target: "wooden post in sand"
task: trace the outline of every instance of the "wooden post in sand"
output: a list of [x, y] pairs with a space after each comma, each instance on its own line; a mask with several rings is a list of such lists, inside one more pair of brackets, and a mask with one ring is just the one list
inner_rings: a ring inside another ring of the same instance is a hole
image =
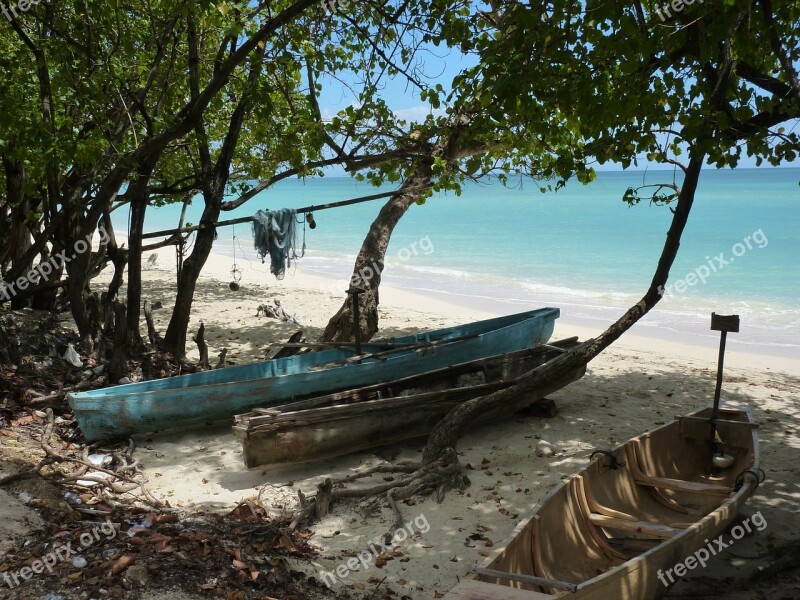
[[740, 319], [738, 315], [722, 316], [712, 312], [711, 325], [711, 330], [721, 331], [717, 378], [713, 408], [711, 418], [711, 431], [709, 441], [709, 446], [711, 450], [711, 459], [713, 462], [713, 458], [716, 448], [716, 425], [720, 401], [723, 376], [723, 367], [727, 333], [730, 332], [739, 332]]

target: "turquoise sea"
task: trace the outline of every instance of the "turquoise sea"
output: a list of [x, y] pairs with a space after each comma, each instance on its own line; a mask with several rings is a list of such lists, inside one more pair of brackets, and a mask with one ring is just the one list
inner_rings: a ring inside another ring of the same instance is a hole
[[[671, 218], [670, 208], [651, 206], [645, 202], [631, 208], [620, 200], [628, 187], [672, 182], [672, 171], [632, 172], [603, 172], [587, 187], [576, 182], [559, 191], [542, 194], [534, 181], [524, 180], [511, 190], [498, 183], [469, 184], [461, 197], [442, 193], [410, 209], [393, 233], [383, 282], [474, 307], [510, 312], [533, 306], [560, 306], [563, 321], [602, 327], [640, 297], [652, 277]], [[670, 280], [672, 287], [658, 307], [635, 328], [642, 334], [671, 332], [675, 336], [717, 336], [708, 330], [710, 312], [741, 314], [743, 331], [735, 338], [739, 350], [800, 356], [800, 226], [800, 169], [705, 170]], [[306, 231], [306, 254], [300, 263], [301, 270], [347, 280], [363, 237], [383, 202], [377, 201], [315, 213], [318, 228]], [[252, 215], [258, 208], [294, 208], [375, 193], [376, 188], [337, 176], [312, 180], [282, 182], [224, 218]], [[221, 228], [214, 252], [231, 255], [236, 234], [238, 255], [256, 261], [249, 225]], [[148, 231], [176, 227], [180, 206], [150, 209], [145, 226]], [[197, 223], [202, 207], [192, 206], [187, 220]], [[115, 226], [125, 229], [124, 216], [119, 215]]]

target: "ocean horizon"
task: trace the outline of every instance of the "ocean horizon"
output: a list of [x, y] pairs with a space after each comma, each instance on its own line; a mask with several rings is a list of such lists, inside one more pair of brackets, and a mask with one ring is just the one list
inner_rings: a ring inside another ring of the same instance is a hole
[[[538, 183], [522, 178], [514, 189], [495, 182], [466, 185], [460, 197], [451, 192], [435, 194], [422, 205], [412, 206], [393, 232], [383, 276], [384, 284], [441, 298], [472, 308], [509, 313], [535, 306], [560, 306], [561, 321], [599, 326], [607, 325], [641, 297], [651, 281], [672, 215], [668, 206], [650, 206], [646, 200], [631, 208], [621, 200], [628, 187], [673, 182], [673, 171], [599, 172], [596, 181], [586, 186], [573, 181], [557, 192], [540, 193]], [[639, 334], [670, 333], [675, 337], [717, 337], [709, 330], [710, 313], [741, 315], [742, 330], [734, 339], [739, 350], [760, 353], [780, 353], [800, 358], [800, 314], [795, 304], [800, 292], [800, 168], [705, 171], [701, 176], [696, 198], [662, 302], [635, 327]], [[318, 228], [305, 230], [306, 253], [297, 266], [304, 271], [341, 280], [345, 286], [364, 237], [385, 199], [314, 213]], [[391, 190], [394, 186], [375, 187], [344, 177], [327, 177], [305, 181], [283, 181], [222, 218], [250, 216], [260, 209], [298, 208]], [[248, 268], [248, 262], [260, 262], [253, 247], [250, 225], [220, 228], [213, 252], [232, 256], [235, 248], [245, 284], [248, 277], [264, 277]], [[148, 209], [144, 231], [156, 231], [178, 226], [179, 204]], [[197, 223], [203, 206], [196, 203], [187, 210], [187, 222]], [[115, 229], [126, 229], [125, 218], [115, 215]], [[272, 286], [279, 289], [281, 282], [270, 277]]]

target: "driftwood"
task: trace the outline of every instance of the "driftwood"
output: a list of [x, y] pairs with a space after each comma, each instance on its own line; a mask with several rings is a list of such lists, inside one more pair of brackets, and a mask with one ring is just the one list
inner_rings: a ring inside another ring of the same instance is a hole
[[[346, 499], [364, 499], [375, 508], [385, 501], [393, 511], [395, 520], [384, 537], [389, 540], [404, 521], [397, 502], [419, 494], [436, 492], [438, 503], [442, 502], [447, 491], [451, 489], [465, 490], [470, 481], [463, 473], [454, 450], [449, 448], [439, 459], [427, 464], [418, 462], [406, 461], [395, 464], [381, 464], [334, 481], [327, 478], [318, 485], [316, 495], [309, 498], [302, 495], [299, 509], [295, 514], [290, 528], [295, 528], [309, 523], [314, 519], [319, 520], [328, 514], [333, 503]], [[344, 488], [345, 484], [369, 477], [376, 474], [400, 474], [391, 481], [364, 488]]]
[[209, 350], [204, 338], [204, 324], [201, 322], [200, 326], [196, 335], [194, 336], [193, 341], [197, 344], [200, 354], [199, 367], [202, 369], [210, 369], [209, 358]]
[[40, 408], [51, 405], [58, 406], [63, 403], [66, 393], [70, 392], [79, 391], [97, 388], [102, 383], [103, 377], [99, 379], [92, 379], [67, 388], [61, 388], [56, 392], [46, 395], [34, 395], [32, 391], [28, 392], [32, 396], [27, 403], [30, 406], [34, 406]]
[[154, 323], [152, 312], [152, 305], [148, 299], [144, 299], [144, 314], [148, 332], [148, 337], [151, 344], [155, 349], [161, 349], [163, 346], [163, 340], [156, 329]]
[[[57, 484], [87, 489], [102, 497], [104, 501], [112, 506], [122, 506], [116, 499], [120, 495], [131, 494], [135, 499], [160, 511], [164, 505], [146, 490], [147, 478], [138, 461], [132, 458], [134, 447], [133, 441], [129, 439], [125, 451], [111, 451], [110, 454], [118, 466], [114, 470], [90, 463], [89, 458], [90, 451], [97, 449], [100, 444], [85, 445], [80, 458], [62, 455], [55, 450], [51, 444], [54, 433], [55, 420], [52, 409], [46, 408], [47, 420], [40, 443], [45, 455], [33, 469], [5, 477], [0, 480], [0, 486], [37, 476], [50, 480]], [[78, 470], [69, 476], [57, 471], [47, 474], [42, 472], [44, 468], [56, 464], [69, 464], [78, 466]], [[86, 474], [90, 472], [103, 473], [105, 477]], [[87, 485], [79, 482], [90, 482], [98, 485]]]
[[256, 317], [265, 316], [265, 317], [278, 319], [286, 323], [300, 325], [295, 315], [292, 315], [286, 312], [279, 299], [274, 299], [274, 307], [267, 304], [258, 305]]
[[279, 350], [271, 359], [282, 358], [298, 354], [302, 348], [301, 343], [303, 334], [303, 330], [299, 330], [288, 339], [288, 345]]
[[218, 361], [214, 369], [224, 368], [226, 365], [227, 348], [223, 348], [223, 350], [219, 353], [218, 357]]
[[158, 259], [158, 253], [153, 253], [149, 255], [149, 256], [146, 262], [143, 266], [143, 270], [150, 270], [156, 268]]

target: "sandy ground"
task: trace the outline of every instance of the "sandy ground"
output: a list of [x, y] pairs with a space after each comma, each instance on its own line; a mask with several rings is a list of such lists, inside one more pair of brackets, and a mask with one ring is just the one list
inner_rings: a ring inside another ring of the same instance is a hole
[[[441, 596], [503, 541], [550, 488], [583, 465], [594, 448], [608, 448], [689, 411], [708, 405], [713, 399], [717, 346], [697, 347], [659, 339], [626, 336], [591, 364], [585, 378], [550, 396], [561, 411], [551, 419], [523, 416], [474, 430], [462, 439], [458, 448], [462, 464], [469, 465], [472, 485], [464, 493], [450, 493], [440, 505], [430, 497], [402, 507], [411, 533], [381, 567], [370, 562], [351, 571], [341, 580], [332, 573], [385, 532], [393, 519], [389, 509], [366, 515], [357, 504], [336, 506], [331, 515], [315, 526], [314, 542], [321, 548], [320, 560], [299, 566], [340, 588], [366, 591], [388, 586], [404, 598], [426, 600]], [[749, 402], [760, 424], [762, 462], [768, 478], [745, 509], [748, 515], [760, 510], [768, 527], [739, 541], [702, 571], [695, 571], [670, 591], [670, 596], [690, 598], [714, 597], [761, 598], [758, 591], [742, 590], [738, 583], [775, 558], [776, 550], [800, 538], [800, 438], [800, 366], [778, 356], [752, 356], [740, 351], [731, 333], [722, 399]], [[388, 458], [419, 458], [425, 440], [279, 471], [249, 470], [243, 467], [241, 447], [227, 426], [217, 428], [139, 437], [137, 455], [150, 475], [152, 493], [176, 506], [227, 510], [243, 499], [257, 497], [277, 512], [294, 508], [298, 489], [309, 494], [323, 478], [343, 476]], [[228, 348], [228, 361], [237, 364], [263, 359], [276, 343], [284, 341], [299, 328], [256, 316], [257, 305], [280, 299], [288, 312], [295, 314], [310, 340], [315, 338], [341, 303], [347, 281], [336, 282], [298, 272], [278, 282], [268, 272], [268, 265], [247, 264], [238, 293], [228, 289], [230, 258], [212, 256], [198, 287], [190, 331], [195, 331], [202, 318], [212, 358], [223, 348]], [[398, 290], [381, 288], [381, 337], [495, 316]], [[161, 301], [165, 309], [154, 312], [158, 329], [165, 331], [174, 297], [174, 268], [162, 264], [144, 273], [143, 296], [151, 301]], [[562, 315], [555, 337], [579, 336], [583, 339], [600, 333], [570, 325], [568, 315]], [[539, 438], [556, 445], [560, 451], [552, 458], [538, 458], [534, 450]], [[532, 298], [532, 307], [547, 304]]]

